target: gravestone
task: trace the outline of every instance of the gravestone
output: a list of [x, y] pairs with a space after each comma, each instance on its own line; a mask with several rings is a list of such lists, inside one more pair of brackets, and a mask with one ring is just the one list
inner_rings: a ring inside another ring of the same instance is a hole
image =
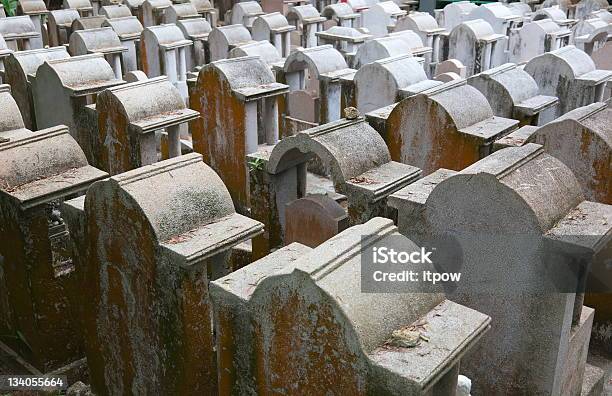
[[290, 52], [290, 33], [296, 29], [295, 26], [290, 25], [285, 17], [281, 14], [277, 12], [276, 13], [261, 15], [254, 20], [252, 28], [252, 38], [257, 41], [266, 40], [273, 44], [282, 57], [287, 57]]
[[359, 111], [365, 113], [398, 102], [406, 97], [428, 89], [441, 84], [441, 82], [428, 80], [421, 63], [415, 58], [408, 55], [402, 55], [383, 59], [367, 64], [359, 69], [354, 77], [356, 106]]
[[264, 13], [260, 5], [257, 1], [246, 1], [242, 2], [238, 2], [233, 5], [231, 12], [231, 17], [230, 22], [232, 25], [236, 24], [240, 24], [246, 27], [250, 31], [256, 18], [264, 14]]
[[380, 135], [365, 122], [363, 118], [351, 119], [342, 119], [300, 132], [293, 136], [286, 137], [273, 147], [263, 147], [257, 152], [250, 154], [249, 161], [252, 165], [250, 172], [250, 181], [251, 216], [265, 224], [266, 233], [254, 240], [253, 250], [256, 257], [262, 257], [271, 250], [284, 244], [284, 234], [286, 227], [285, 204], [308, 195], [315, 185], [308, 182], [309, 174], [307, 170], [309, 162], [318, 160], [324, 172], [318, 171], [328, 184], [329, 193], [341, 194], [346, 197], [348, 218], [351, 224], [359, 224], [377, 216], [386, 215], [386, 197], [391, 193], [412, 182], [420, 177], [420, 170], [415, 167], [392, 161], [388, 149]]
[[522, 125], [542, 125], [554, 119], [557, 111], [556, 106], [559, 100], [553, 96], [539, 95], [539, 89], [534, 79], [526, 72], [514, 64], [508, 63], [473, 76], [468, 79], [468, 83], [480, 91], [488, 100], [493, 112], [497, 116], [519, 120]]
[[209, 22], [203, 18], [189, 18], [191, 19], [178, 20], [177, 25], [183, 33], [185, 39], [193, 41], [193, 45], [187, 53], [187, 70], [194, 70], [198, 66], [202, 66], [210, 62], [210, 51], [208, 39], [212, 28]]
[[12, 93], [23, 117], [26, 128], [33, 130], [39, 129], [37, 125], [31, 79], [36, 75], [38, 67], [48, 60], [61, 59], [65, 59], [70, 57], [65, 47], [53, 47], [51, 48], [16, 52], [10, 55], [5, 62], [5, 82], [11, 85], [12, 89]]
[[168, 79], [179, 91], [186, 103], [188, 98], [186, 79], [187, 69], [187, 54], [189, 47], [193, 44], [191, 40], [185, 39], [181, 30], [175, 24], [167, 24], [165, 25], [146, 27], [141, 34], [140, 49], [141, 62], [143, 67], [143, 71], [150, 77], [154, 77], [162, 75], [166, 75]]
[[250, 57], [257, 56], [272, 69], [280, 67], [284, 64], [284, 58], [282, 58], [277, 49], [268, 41], [259, 41], [243, 45], [236, 47], [230, 51], [230, 58], [244, 57], [246, 56]]
[[[398, 233], [391, 220], [376, 218], [364, 224], [350, 228], [314, 249], [295, 243], [285, 247], [225, 277], [210, 283], [217, 333], [224, 335], [217, 340], [220, 370], [219, 383], [220, 392], [242, 394], [252, 391], [264, 394], [278, 392], [291, 393], [298, 389], [306, 394], [454, 395], [460, 363], [467, 352], [476, 345], [488, 329], [491, 317], [445, 299], [443, 292], [363, 293], [360, 284], [360, 256], [370, 254], [373, 247], [394, 241], [407, 249], [419, 249], [414, 243]], [[391, 334], [400, 335], [412, 331], [427, 341], [397, 345]]]
[[70, 41], [69, 50], [72, 56], [86, 55], [88, 54], [101, 53], [112, 68], [116, 79], [121, 79], [123, 74], [122, 66], [123, 62], [123, 53], [127, 51], [121, 43], [119, 37], [112, 28], [108, 27], [76, 31], [70, 36]]
[[285, 210], [285, 217], [286, 225], [284, 243], [287, 245], [297, 242], [313, 248], [317, 246], [346, 229], [349, 225], [349, 220], [345, 209], [333, 199], [326, 195], [310, 195], [305, 197], [301, 198], [287, 204]]
[[65, 9], [63, 10], [51, 10], [48, 16], [48, 23], [49, 45], [52, 47], [64, 45], [67, 45], [69, 41], [69, 37], [71, 33], [71, 29], [73, 21], [77, 20], [80, 16], [77, 10], [73, 9]]
[[467, 21], [458, 25], [450, 32], [449, 41], [449, 57], [461, 61], [466, 68], [466, 76], [470, 76], [500, 65], [506, 62], [506, 47], [507, 37], [503, 35], [495, 33], [490, 24], [481, 19]]
[[321, 15], [327, 19], [334, 22], [337, 26], [344, 27], [353, 28], [357, 28], [361, 27], [360, 15], [359, 13], [355, 13], [351, 6], [347, 3], [338, 2], [340, 3], [336, 3], [328, 5], [322, 10]]
[[133, 71], [139, 70], [139, 55], [138, 57], [139, 47], [138, 43], [144, 29], [137, 17], [133, 16], [109, 19], [104, 22], [102, 26], [112, 28], [117, 35], [121, 44], [125, 50], [123, 53], [123, 62], [125, 73]]
[[608, 39], [611, 26], [608, 22], [598, 18], [590, 18], [579, 22], [574, 29], [574, 41], [578, 49], [582, 50], [588, 54], [591, 55], [604, 47]]
[[466, 84], [465, 80], [446, 83], [408, 97], [397, 103], [388, 114], [383, 133], [393, 160], [419, 167], [427, 175], [442, 167], [459, 171], [491, 153], [493, 142], [517, 128], [519, 121], [495, 116], [486, 98], [477, 89]]
[[8, 48], [12, 49], [14, 51], [18, 51], [42, 48], [43, 46], [41, 34], [29, 16], [24, 15], [4, 18], [0, 18], [0, 32]]
[[606, 83], [612, 78], [612, 72], [605, 70], [597, 70], [591, 58], [584, 52], [572, 46], [568, 46], [543, 54], [532, 59], [525, 65], [524, 70], [532, 76], [538, 85], [542, 94], [559, 97], [559, 115], [563, 114], [578, 107], [605, 100], [604, 96]]
[[527, 62], [533, 58], [543, 53], [556, 50], [570, 44], [571, 31], [565, 27], [561, 27], [548, 18], [542, 20], [526, 23], [515, 33], [509, 37], [510, 47], [509, 60], [516, 63], [520, 63]]
[[[287, 91], [287, 86], [276, 82], [270, 68], [259, 57], [240, 57], [213, 62], [203, 67], [199, 73], [195, 87], [190, 94], [190, 108], [199, 112], [202, 118], [191, 124], [194, 151], [203, 154], [205, 162], [211, 166], [223, 179], [239, 212], [246, 213], [249, 205], [248, 186], [247, 154], [257, 151], [260, 144], [275, 144], [279, 139], [278, 98]], [[248, 76], [243, 72], [249, 70]]]
[[454, 291], [447, 290], [448, 298], [490, 315], [492, 319], [490, 332], [475, 349], [475, 353], [462, 360], [462, 369], [472, 381], [474, 394], [532, 394], [573, 395], [580, 394], [594, 311], [582, 305], [585, 279], [591, 259], [605, 249], [611, 227], [612, 207], [584, 200], [579, 183], [569, 168], [534, 144], [523, 146], [498, 151], [459, 172], [442, 169], [389, 197], [389, 204], [397, 210], [398, 226], [402, 233], [416, 242], [451, 235], [456, 248], [447, 253], [462, 261], [461, 270], [462, 276]]
[[200, 155], [194, 153], [159, 162], [118, 175], [92, 185], [83, 203], [70, 201], [73, 223], [83, 232], [75, 238], [81, 252], [87, 252], [82, 264], [84, 284], [89, 286], [82, 291], [84, 311], [83, 329], [92, 389], [96, 394], [120, 394], [134, 392], [140, 394], [217, 394], [217, 373], [208, 289], [208, 281], [229, 273], [228, 260], [232, 247], [251, 238], [261, 232], [262, 224], [236, 213], [227, 189], [214, 171], [203, 163]]
[[176, 24], [179, 20], [193, 18], [197, 18], [201, 15], [197, 11], [194, 5], [190, 1], [185, 3], [173, 4], [165, 10], [164, 17], [164, 23], [169, 24]]
[[223, 26], [213, 28], [209, 35], [209, 45], [211, 57], [211, 61], [215, 61], [228, 58], [230, 50], [238, 46], [254, 42], [250, 33], [244, 25], [238, 24]]
[[470, 13], [479, 6], [469, 1], [458, 1], [447, 4], [442, 10], [436, 9], [435, 12], [435, 17], [439, 26], [444, 28], [449, 32], [462, 23], [470, 20]]
[[98, 136], [92, 139], [92, 150], [96, 166], [114, 175], [157, 162], [158, 156], [156, 135], [164, 129], [168, 136], [169, 158], [181, 156], [181, 128], [186, 131], [188, 122], [197, 119], [200, 114], [186, 107], [185, 103], [179, 92], [166, 77], [162, 76], [106, 89], [98, 95], [96, 105]]
[[376, 38], [384, 37], [391, 31], [393, 31], [398, 20], [399, 19], [408, 13], [400, 8], [394, 1], [385, 1], [373, 4], [366, 10], [362, 11], [362, 26], [365, 28]]
[[304, 48], [308, 48], [318, 46], [317, 41], [316, 32], [323, 31], [323, 22], [327, 19], [321, 16], [316, 8], [311, 4], [298, 6], [290, 7], [286, 16], [289, 23], [296, 26], [296, 34], [298, 37], [296, 45], [298, 45]]
[[116, 5], [102, 6], [100, 10], [100, 15], [105, 17], [109, 19], [123, 18], [132, 16], [131, 10], [127, 6], [120, 4], [121, 5]]
[[24, 15], [29, 16], [36, 30], [40, 36], [36, 38], [31, 39], [33, 49], [43, 48], [45, 44], [48, 44], [47, 30], [46, 23], [46, 18], [49, 12], [45, 3], [43, 0], [20, 0], [17, 4], [17, 15]]
[[164, 23], [164, 17], [166, 9], [172, 5], [171, 0], [145, 0], [142, 4], [139, 9], [140, 14], [139, 18], [145, 28], [146, 27], [160, 25]]
[[3, 335], [15, 335], [8, 338], [0, 337], [14, 352], [40, 372], [47, 373], [57, 370], [63, 372], [66, 368], [83, 358], [80, 318], [75, 315], [75, 304], [79, 301], [82, 285], [76, 282], [76, 268], [72, 260], [71, 238], [59, 208], [62, 201], [84, 193], [92, 182], [108, 177], [106, 173], [88, 165], [85, 155], [64, 125], [32, 133], [24, 129], [21, 133], [10, 136], [8, 141], [0, 143], [0, 162], [5, 165], [0, 169], [0, 236], [0, 248], [2, 281], [6, 287], [0, 290], [0, 300], [7, 300], [11, 309], [9, 327], [0, 329]]
[[102, 26], [107, 19], [105, 16], [96, 15], [98, 16], [82, 17], [75, 19], [72, 23], [71, 28], [71, 32], [74, 32], [80, 30], [98, 29], [102, 27]]
[[342, 54], [329, 45], [303, 49], [298, 48], [287, 57], [283, 68], [276, 70], [278, 82], [286, 83], [289, 87], [289, 91], [281, 107], [281, 113], [283, 117], [284, 130], [287, 135], [291, 131], [304, 129], [299, 125], [304, 121], [311, 124], [318, 123], [322, 124], [336, 120], [341, 117], [341, 85], [340, 78], [345, 75], [354, 74], [354, 70], [349, 68]]
[[380, 59], [404, 55], [413, 56], [410, 45], [399, 37], [384, 37], [370, 40], [359, 47], [353, 61], [352, 67], [358, 70], [363, 66]]
[[90, 0], [63, 0], [63, 9], [75, 9], [79, 13], [80, 17], [88, 17], [98, 15], [94, 12], [94, 8]]
[[15, 100], [11, 94], [11, 87], [3, 83], [0, 87], [0, 103], [4, 110], [0, 119], [0, 140], [5, 143], [4, 139], [10, 139], [13, 135], [18, 136], [26, 134], [30, 132], [25, 126], [22, 116]]
[[316, 35], [318, 39], [319, 45], [331, 45], [344, 56], [347, 64], [354, 64], [357, 51], [359, 47], [372, 38], [372, 35], [366, 34], [355, 28], [338, 26], [332, 26], [332, 27], [324, 31], [317, 32]]
[[398, 21], [394, 30], [396, 32], [407, 30], [412, 31], [419, 35], [424, 45], [432, 49], [431, 54], [426, 55], [426, 62], [430, 65], [429, 76], [431, 76], [437, 65], [440, 61], [444, 60], [444, 53], [445, 41], [447, 37], [447, 33], [444, 28], [440, 27], [433, 17], [429, 13], [421, 12], [415, 12], [407, 15]]
[[105, 89], [123, 83], [121, 79], [116, 79], [112, 69], [102, 54], [92, 54], [62, 59], [46, 60], [37, 70], [35, 78], [31, 81], [37, 125], [39, 129], [61, 124], [68, 126], [70, 133], [77, 141], [84, 151], [87, 158], [91, 160], [91, 139], [94, 134], [91, 129], [91, 125], [97, 125], [89, 118], [89, 113], [84, 110], [86, 106], [95, 102], [96, 95]]

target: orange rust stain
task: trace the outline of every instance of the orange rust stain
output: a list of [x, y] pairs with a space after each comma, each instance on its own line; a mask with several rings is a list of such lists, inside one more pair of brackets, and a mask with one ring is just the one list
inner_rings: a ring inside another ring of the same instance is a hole
[[[423, 171], [423, 175], [427, 175], [441, 168], [445, 168], [459, 171], [472, 164], [480, 159], [480, 143], [477, 139], [461, 134], [455, 129], [454, 122], [444, 109], [435, 102], [429, 100], [421, 95], [403, 100], [392, 112], [387, 120], [386, 133], [386, 140], [393, 160], [420, 167]], [[410, 114], [419, 116], [421, 128], [416, 128], [416, 119], [410, 119]]]
[[212, 330], [210, 300], [208, 292], [208, 280], [206, 274], [206, 268], [197, 270], [192, 273], [182, 272], [182, 293], [180, 300], [180, 307], [182, 323], [182, 336], [181, 365], [179, 373], [173, 373], [179, 378], [177, 394], [205, 394], [212, 395], [217, 393], [217, 375], [216, 360]]
[[248, 178], [246, 162], [246, 153], [245, 120], [246, 112], [245, 105], [233, 95], [228, 82], [224, 80], [213, 68], [206, 68], [200, 72], [194, 91], [194, 97], [190, 104], [193, 109], [200, 112], [201, 118], [192, 132], [195, 151], [203, 155], [205, 163], [211, 166], [220, 176], [226, 185], [235, 204], [240, 208], [248, 208]]
[[[255, 357], [256, 367], [255, 374], [259, 394], [275, 394], [283, 390], [285, 394], [300, 395], [322, 394], [324, 390], [341, 390], [342, 394], [353, 395], [365, 395], [365, 385], [364, 373], [357, 369], [359, 357], [350, 350], [344, 339], [344, 329], [333, 320], [334, 314], [332, 308], [326, 304], [312, 304], [303, 300], [295, 293], [287, 297], [273, 296], [269, 305], [276, 308], [272, 309], [269, 321], [272, 328], [265, 332], [261, 323], [255, 323]], [[268, 333], [270, 338], [264, 339]]]

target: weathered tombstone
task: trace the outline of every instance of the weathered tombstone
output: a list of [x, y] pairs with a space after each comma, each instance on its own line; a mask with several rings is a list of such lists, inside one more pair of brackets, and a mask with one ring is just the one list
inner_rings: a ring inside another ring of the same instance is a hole
[[543, 54], [532, 59], [525, 65], [524, 70], [532, 76], [538, 85], [542, 94], [559, 97], [559, 116], [578, 107], [605, 100], [604, 96], [606, 84], [612, 77], [612, 71], [602, 70], [597, 70], [591, 58], [584, 52], [572, 46], [568, 46]]
[[268, 41], [260, 41], [242, 45], [231, 50], [229, 58], [246, 57], [252, 57], [257, 56], [272, 69], [282, 67], [284, 64], [284, 58], [282, 58], [277, 49]]
[[95, 16], [94, 9], [91, 0], [63, 0], [63, 9], [74, 9], [78, 11], [80, 17], [86, 17]]
[[187, 53], [187, 70], [195, 70], [196, 67], [210, 63], [210, 52], [208, 38], [212, 28], [209, 22], [203, 18], [189, 18], [191, 19], [180, 20], [176, 23], [183, 33], [185, 39], [193, 41], [193, 45]]
[[39, 130], [36, 120], [33, 95], [31, 81], [36, 74], [38, 67], [48, 60], [63, 59], [71, 57], [64, 46], [35, 50], [15, 52], [5, 60], [5, 82], [11, 85], [13, 95], [21, 113], [26, 127], [31, 130]]
[[138, 18], [134, 16], [121, 18], [109, 19], [104, 22], [103, 26], [112, 28], [119, 38], [121, 44], [125, 50], [123, 54], [123, 64], [125, 69], [125, 73], [132, 71], [139, 70], [138, 59], [139, 46], [138, 45], [142, 32], [144, 29]]
[[143, 70], [149, 77], [154, 77], [162, 75], [166, 75], [171, 83], [175, 85], [186, 102], [188, 98], [186, 79], [187, 69], [187, 63], [186, 52], [190, 49], [186, 47], [192, 46], [192, 41], [185, 39], [181, 30], [175, 24], [166, 24], [168, 25], [152, 26], [146, 27], [141, 34], [140, 49], [140, 53]]
[[71, 32], [71, 28], [73, 21], [77, 20], [80, 16], [77, 10], [71, 9], [64, 9], [62, 10], [53, 10], [49, 12], [48, 19], [48, 23], [49, 45], [52, 47], [68, 44]]
[[287, 18], [288, 22], [296, 26], [296, 33], [299, 37], [298, 41], [298, 45], [304, 48], [308, 48], [318, 46], [317, 41], [316, 32], [323, 31], [323, 22], [327, 19], [321, 16], [315, 7], [309, 4], [310, 5], [295, 6], [290, 8], [287, 14]]
[[442, 168], [461, 170], [491, 153], [493, 142], [517, 128], [519, 121], [495, 116], [485, 96], [476, 89], [466, 84], [465, 79], [443, 84], [402, 100], [388, 113], [384, 124], [383, 136], [388, 146], [392, 159], [421, 168], [426, 175]]
[[388, 37], [393, 37], [401, 39], [409, 45], [412, 55], [418, 57], [423, 58], [424, 62], [424, 66], [427, 74], [430, 75], [432, 70], [431, 65], [429, 62], [433, 49], [424, 45], [422, 40], [418, 34], [412, 31], [404, 30], [405, 31], [400, 31], [389, 33]]
[[192, 18], [196, 18], [200, 17], [200, 16], [195, 7], [190, 1], [185, 3], [173, 4], [165, 10], [164, 15], [164, 24], [176, 24], [179, 20]]
[[338, 26], [333, 26], [325, 31], [315, 32], [319, 45], [331, 45], [345, 57], [347, 64], [354, 64], [355, 60], [355, 56], [359, 47], [372, 38], [372, 35], [366, 34], [355, 28]]
[[409, 44], [398, 37], [383, 37], [369, 40], [358, 48], [353, 61], [352, 67], [358, 70], [363, 66], [380, 59], [404, 55], [411, 56], [413, 55]]
[[75, 19], [72, 23], [71, 28], [71, 32], [74, 32], [80, 30], [98, 29], [102, 27], [104, 23], [107, 19], [105, 16], [101, 15], [96, 15], [98, 16], [82, 17]]
[[266, 40], [274, 45], [282, 57], [287, 57], [290, 52], [290, 33], [296, 29], [296, 27], [289, 24], [286, 18], [281, 14], [277, 12], [276, 13], [261, 15], [254, 20], [252, 27], [252, 38], [257, 41]]
[[186, 123], [196, 119], [199, 115], [196, 111], [186, 108], [185, 103], [177, 89], [164, 77], [158, 77], [110, 88], [100, 93], [97, 98], [96, 105], [98, 136], [92, 139], [92, 148], [94, 163], [98, 168], [103, 169], [114, 175], [157, 162], [158, 158], [156, 133], [160, 133], [163, 128], [168, 135], [169, 158], [181, 156], [181, 128], [186, 128]]
[[44, 48], [44, 44], [48, 44], [42, 39], [46, 37], [46, 17], [49, 12], [45, 3], [43, 0], [20, 0], [17, 5], [17, 11], [18, 15], [24, 15], [29, 16], [36, 30], [40, 35], [39, 37], [31, 39], [33, 45], [32, 49]]
[[399, 101], [406, 97], [426, 90], [443, 83], [436, 81], [428, 80], [421, 63], [415, 58], [408, 55], [401, 55], [394, 57], [381, 59], [365, 65], [358, 70], [354, 78], [356, 106], [360, 112], [365, 113]]
[[512, 30], [520, 28], [523, 23], [523, 19], [521, 15], [515, 14], [504, 4], [499, 2], [494, 2], [492, 3], [485, 3], [472, 10], [468, 16], [469, 20], [482, 19], [489, 23], [496, 34], [501, 34], [506, 36], [510, 36]]
[[433, 17], [427, 13], [419, 12], [409, 14], [397, 21], [394, 32], [407, 30], [412, 31], [419, 35], [424, 46], [432, 48], [431, 54], [426, 55], [426, 62], [430, 65], [431, 73], [435, 68], [438, 62], [442, 61], [444, 57], [443, 51], [445, 38], [447, 33], [444, 28], [439, 27], [437, 23]]
[[542, 20], [526, 23], [515, 33], [509, 37], [510, 43], [510, 47], [509, 60], [516, 63], [524, 63], [541, 54], [559, 49], [569, 44], [571, 36], [571, 31], [565, 27], [561, 27], [548, 18]]
[[244, 2], [238, 2], [233, 5], [231, 12], [231, 17], [230, 22], [232, 25], [239, 24], [244, 25], [250, 32], [253, 25], [254, 20], [261, 15], [265, 14], [264, 13], [260, 5], [257, 1], [246, 1]]
[[281, 112], [284, 116], [284, 130], [286, 134], [295, 128], [287, 126], [295, 119], [298, 125], [302, 119], [311, 123], [318, 123], [322, 124], [339, 119], [341, 115], [341, 88], [340, 77], [349, 74], [354, 74], [354, 70], [349, 68], [342, 54], [329, 45], [303, 49], [298, 48], [287, 57], [283, 69], [277, 71], [277, 80], [289, 85], [289, 91]]
[[165, 10], [172, 5], [171, 0], [145, 0], [139, 8], [140, 14], [139, 18], [142, 23], [144, 27], [149, 27], [163, 24], [164, 18]]
[[69, 51], [72, 56], [76, 56], [97, 53], [101, 53], [112, 68], [116, 79], [121, 79], [123, 74], [122, 70], [123, 58], [123, 53], [128, 50], [122, 45], [118, 36], [112, 28], [108, 27], [73, 32], [70, 38]]
[[542, 125], [554, 119], [557, 112], [556, 106], [559, 100], [553, 96], [539, 95], [539, 89], [534, 79], [526, 72], [514, 64], [508, 63], [473, 76], [468, 79], [468, 84], [479, 90], [487, 99], [496, 116], [519, 120], [521, 125]]
[[[278, 98], [288, 90], [286, 85], [277, 83], [268, 65], [257, 57], [242, 57], [213, 62], [203, 67], [199, 73], [195, 87], [190, 96], [190, 107], [200, 113], [201, 119], [191, 125], [194, 151], [201, 153], [205, 161], [220, 175], [227, 187], [238, 210], [245, 214], [249, 205], [248, 188], [247, 154], [257, 151], [260, 144], [275, 144], [279, 139]], [[249, 70], [248, 75], [243, 72]]]
[[612, 171], [612, 129], [609, 122], [612, 109], [608, 108], [605, 103], [595, 103], [590, 105], [572, 110], [559, 118], [534, 130], [524, 142], [542, 144], [545, 151], [558, 159], [571, 169], [581, 186], [585, 197], [590, 200], [612, 205], [612, 179], [609, 177]]
[[60, 210], [61, 201], [84, 193], [92, 182], [105, 178], [107, 174], [89, 165], [83, 152], [64, 125], [35, 132], [29, 132], [11, 136], [8, 141], [0, 143], [0, 161], [3, 165], [0, 170], [0, 253], [1, 281], [7, 287], [0, 289], [0, 300], [6, 299], [9, 303], [10, 328], [0, 328], [2, 335], [18, 335], [13, 338], [0, 338], [35, 369], [43, 373], [55, 371], [66, 372], [67, 366], [75, 364], [84, 357], [79, 318], [75, 316], [74, 304], [80, 297], [83, 285], [77, 282], [75, 271], [79, 271], [72, 262], [71, 239]]
[[448, 59], [440, 62], [436, 65], [435, 74], [436, 77], [443, 74], [449, 73], [453, 73], [457, 75], [461, 78], [466, 78], [466, 69], [462, 62], [456, 59]]
[[141, 23], [143, 22], [143, 17], [142, 6], [144, 2], [144, 0], [124, 0], [124, 4], [130, 9], [132, 15], [138, 17]]
[[585, 20], [581, 20], [574, 28], [574, 41], [577, 48], [580, 49], [590, 55], [604, 47], [604, 46], [608, 40], [609, 32], [611, 28], [611, 25], [603, 20], [598, 18], [590, 18]]
[[378, 133], [365, 122], [363, 118], [351, 119], [342, 119], [300, 132], [295, 135], [284, 138], [272, 148], [265, 147], [249, 156], [250, 163], [255, 164], [250, 171], [251, 180], [250, 184], [251, 216], [265, 224], [266, 233], [254, 240], [253, 251], [256, 257], [262, 257], [271, 250], [284, 244], [284, 233], [286, 228], [285, 205], [308, 194], [312, 188], [308, 182], [308, 162], [317, 158], [325, 171], [323, 177], [329, 180], [329, 187], [332, 191], [346, 196], [348, 216], [352, 225], [362, 223], [374, 217], [386, 215], [386, 198], [389, 194], [418, 179], [421, 173], [418, 168], [392, 161], [384, 141]]
[[472, 11], [478, 7], [477, 5], [468, 1], [458, 1], [450, 3], [440, 10], [438, 9], [435, 10], [435, 17], [438, 25], [449, 31], [453, 30], [457, 26], [464, 22], [469, 20], [469, 16]]
[[91, 126], [96, 124], [88, 116], [85, 107], [95, 102], [95, 96], [104, 89], [124, 83], [121, 79], [116, 79], [113, 70], [101, 53], [61, 59], [46, 60], [37, 70], [36, 75], [31, 81], [37, 127], [40, 129], [62, 124], [68, 126], [71, 134], [77, 141], [85, 153], [88, 159], [91, 159], [91, 139], [92, 135]]
[[285, 220], [286, 224], [285, 229], [284, 240], [285, 246], [297, 242], [313, 248], [326, 241], [349, 227], [349, 220], [346, 212], [342, 205], [332, 198], [326, 195], [310, 195], [291, 202], [286, 205], [285, 212]]
[[122, 5], [116, 5], [102, 6], [100, 10], [100, 16], [104, 16], [109, 19], [123, 18], [133, 16], [128, 6]]
[[209, 45], [211, 57], [211, 61], [215, 61], [225, 59], [229, 56], [229, 52], [234, 48], [241, 45], [254, 42], [248, 29], [244, 25], [238, 24], [234, 24], [232, 25], [217, 27], [213, 28], [209, 35]]
[[568, 18], [565, 12], [563, 12], [557, 5], [552, 7], [544, 7], [537, 10], [534, 14], [532, 18], [533, 21], [537, 21], [545, 19], [550, 19], [560, 26], [565, 27], [571, 29], [577, 22], [577, 20]]
[[492, 319], [490, 332], [475, 349], [474, 353], [462, 360], [461, 368], [472, 381], [475, 394], [517, 394], [580, 395], [594, 311], [582, 305], [585, 277], [590, 259], [604, 250], [611, 230], [612, 207], [584, 200], [577, 179], [563, 163], [544, 152], [540, 145], [531, 144], [496, 152], [460, 172], [441, 170], [400, 191], [389, 198], [389, 204], [397, 210], [398, 225], [401, 232], [416, 242], [451, 235], [456, 246], [449, 254], [462, 260], [461, 279], [454, 291], [447, 291], [448, 298], [490, 315]]
[[355, 28], [359, 28], [361, 24], [360, 18], [360, 14], [354, 12], [351, 6], [347, 3], [338, 2], [340, 3], [336, 3], [328, 5], [322, 10], [321, 15], [327, 19], [333, 21], [338, 26], [342, 27]]
[[[375, 247], [394, 243], [408, 251], [420, 249], [413, 242], [398, 233], [391, 220], [376, 218], [364, 224], [350, 228], [314, 249], [295, 243], [285, 247], [258, 261], [210, 284], [217, 334], [224, 334], [217, 341], [220, 371], [219, 388], [221, 394], [243, 394], [252, 390], [264, 395], [277, 392], [290, 393], [298, 389], [306, 394], [395, 395], [455, 395], [459, 369], [464, 356], [477, 344], [489, 328], [490, 317], [446, 299], [441, 289], [420, 294], [420, 285], [405, 293], [364, 293], [361, 287], [362, 256], [370, 255]], [[416, 333], [411, 342], [399, 335]], [[421, 270], [415, 265], [408, 265], [410, 269]], [[433, 268], [432, 264], [424, 264], [423, 268]], [[428, 341], [419, 342], [421, 335]]]
[[191, 2], [195, 7], [198, 14], [203, 18], [212, 26], [217, 26], [218, 15], [218, 11], [212, 5], [210, 0], [191, 0]]
[[466, 67], [467, 77], [498, 66], [506, 62], [506, 41], [509, 39], [505, 36], [494, 32], [490, 24], [481, 19], [477, 19], [464, 22], [458, 25], [450, 32], [449, 41], [449, 57], [461, 61]]
[[0, 104], [3, 111], [0, 120], [0, 143], [3, 144], [11, 140], [4, 141], [4, 139], [9, 139], [14, 136], [18, 136], [26, 134], [30, 132], [25, 125], [19, 109], [15, 100], [11, 94], [11, 86], [4, 84], [0, 84]]
[[399, 19], [407, 14], [407, 12], [400, 9], [396, 3], [392, 1], [383, 1], [385, 2], [376, 3], [372, 5], [366, 10], [362, 12], [363, 23], [363, 27], [368, 29], [369, 33], [378, 38], [386, 36], [389, 32], [394, 30], [396, 24]]
[[18, 51], [42, 48], [42, 37], [30, 17], [24, 15], [4, 18], [0, 18], [0, 34], [2, 36], [8, 47], [14, 51]]
[[92, 390], [97, 394], [121, 394], [126, 393], [170, 395], [183, 394], [217, 394], [217, 376], [208, 282], [228, 273], [228, 260], [232, 247], [251, 238], [261, 232], [262, 225], [235, 212], [230, 196], [221, 179], [203, 162], [200, 155], [192, 153], [133, 170], [95, 184], [89, 189], [84, 202], [69, 201], [71, 216], [82, 232], [76, 239], [81, 251], [87, 252], [82, 264], [84, 284], [88, 285], [82, 298], [85, 305], [83, 327]]

